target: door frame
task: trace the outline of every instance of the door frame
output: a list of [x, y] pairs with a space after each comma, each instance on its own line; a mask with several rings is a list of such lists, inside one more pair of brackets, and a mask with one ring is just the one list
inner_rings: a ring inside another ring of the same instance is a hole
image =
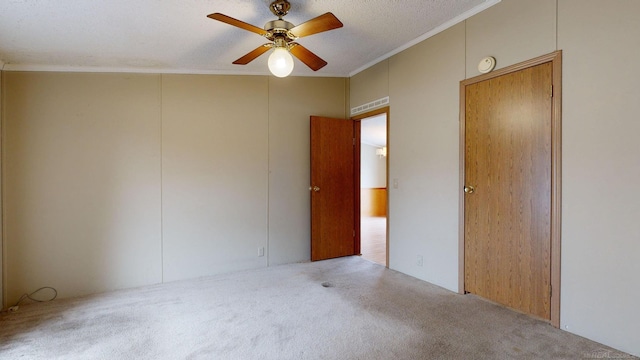
[[555, 328], [560, 328], [560, 306], [561, 224], [561, 142], [562, 134], [561, 117], [562, 95], [562, 51], [558, 50], [496, 71], [460, 81], [460, 106], [459, 117], [460, 128], [459, 175], [459, 294], [465, 294], [465, 219], [464, 215], [465, 201], [463, 190], [465, 183], [465, 163], [466, 135], [465, 131], [466, 113], [466, 86], [542, 64], [551, 62], [552, 68], [551, 152], [551, 265], [551, 323]]
[[361, 181], [361, 162], [360, 158], [361, 146], [361, 128], [360, 124], [363, 119], [383, 114], [386, 114], [387, 140], [386, 173], [386, 181], [387, 185], [386, 200], [386, 237], [385, 241], [386, 245], [386, 267], [389, 268], [389, 218], [390, 214], [389, 209], [389, 139], [390, 107], [386, 106], [353, 116], [349, 119], [358, 123], [356, 127], [356, 138], [355, 143], [356, 147], [355, 166], [354, 174], [356, 191], [355, 208], [355, 224], [356, 238], [355, 253], [361, 255], [361, 203], [360, 205], [361, 197], [360, 193]]

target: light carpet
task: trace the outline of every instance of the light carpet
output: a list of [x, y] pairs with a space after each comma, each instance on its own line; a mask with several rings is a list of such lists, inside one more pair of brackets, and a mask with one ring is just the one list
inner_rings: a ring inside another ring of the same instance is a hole
[[318, 262], [294, 264], [62, 300], [21, 306], [18, 312], [0, 314], [0, 359], [420, 359], [544, 359], [633, 358], [628, 355], [553, 327], [547, 324], [470, 295], [459, 295], [357, 257], [349, 257]]

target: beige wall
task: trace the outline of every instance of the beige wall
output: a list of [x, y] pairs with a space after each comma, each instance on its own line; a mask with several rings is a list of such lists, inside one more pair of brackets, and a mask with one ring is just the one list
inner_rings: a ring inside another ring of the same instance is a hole
[[350, 108], [365, 104], [384, 97], [389, 96], [389, 64], [387, 59], [353, 76], [350, 80]]
[[268, 77], [243, 76], [162, 75], [162, 220], [164, 281], [169, 281], [266, 266], [266, 257], [258, 257], [258, 248], [267, 246], [267, 229], [268, 113]]
[[346, 117], [346, 96], [348, 80], [344, 78], [314, 78], [292, 77], [283, 79], [270, 77], [269, 82], [269, 153], [269, 264], [274, 265], [308, 260], [310, 255], [310, 196], [309, 192], [310, 178], [310, 115], [342, 118]]
[[559, 25], [558, 34], [559, 48], [564, 50], [563, 91], [563, 144], [562, 309], [562, 326], [568, 330], [640, 356], [640, 312], [638, 308], [640, 296], [640, 260], [640, 193], [634, 190], [640, 176], [640, 121], [640, 90], [638, 86], [640, 57], [637, 41], [640, 37], [640, 1], [630, 0], [603, 1], [587, 0], [561, 0], [559, 4]]
[[160, 189], [160, 75], [144, 75], [30, 73], [7, 72], [5, 76], [4, 159], [6, 301], [12, 303], [23, 293], [45, 286], [54, 286], [63, 297], [161, 282]]
[[[265, 266], [269, 262], [278, 263], [308, 260], [310, 231], [308, 223], [309, 115], [345, 117], [348, 79], [293, 78], [282, 81], [250, 76], [169, 75], [4, 72], [3, 169], [5, 220], [5, 306], [14, 303], [21, 294], [51, 285], [64, 297]], [[265, 247], [265, 257], [258, 257], [259, 247]]]
[[495, 69], [498, 69], [536, 57], [556, 50], [556, 0], [508, 0], [503, 1], [487, 10], [476, 15], [466, 21], [466, 77], [470, 78], [480, 74], [477, 69], [478, 64], [483, 57], [494, 56], [497, 60]]
[[[458, 25], [354, 76], [351, 85], [351, 107], [388, 95], [391, 100], [391, 115], [389, 121], [389, 179], [398, 179], [399, 187], [389, 191], [390, 225], [389, 261], [390, 267], [457, 292], [458, 250], [459, 99], [458, 88], [460, 80], [478, 75], [477, 64], [486, 55], [496, 56], [499, 69], [559, 49], [563, 50], [563, 174], [561, 328], [639, 356], [640, 313], [636, 311], [640, 288], [638, 283], [640, 243], [638, 221], [640, 217], [640, 193], [633, 192], [634, 183], [640, 176], [640, 146], [636, 139], [640, 129], [638, 120], [640, 91], [635, 83], [639, 76], [640, 52], [634, 42], [640, 35], [640, 24], [637, 20], [640, 3], [634, 0], [599, 1], [595, 0], [505, 0]], [[424, 256], [424, 266], [416, 266], [416, 255]]]
[[[389, 212], [389, 234], [390, 238], [389, 263], [392, 268], [453, 290], [457, 288], [457, 246], [458, 141], [458, 82], [464, 78], [464, 24], [460, 24], [389, 59], [389, 92], [392, 102], [389, 124], [389, 165], [391, 182], [398, 178], [398, 189], [390, 189]], [[417, 255], [423, 256], [423, 266], [417, 266]]]

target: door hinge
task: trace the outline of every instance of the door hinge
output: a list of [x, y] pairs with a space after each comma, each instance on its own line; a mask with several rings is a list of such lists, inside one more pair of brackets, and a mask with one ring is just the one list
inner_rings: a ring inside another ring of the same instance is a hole
[[354, 229], [353, 231], [353, 237], [357, 236], [356, 235], [356, 233]]
[[551, 87], [550, 91], [551, 89], [550, 93], [551, 95], [550, 96], [552, 99], [554, 94], [553, 91], [553, 85], [551, 85]]
[[357, 145], [356, 144], [356, 140], [357, 139], [353, 138], [353, 146]]
[[549, 285], [549, 296], [552, 297], [552, 285]]

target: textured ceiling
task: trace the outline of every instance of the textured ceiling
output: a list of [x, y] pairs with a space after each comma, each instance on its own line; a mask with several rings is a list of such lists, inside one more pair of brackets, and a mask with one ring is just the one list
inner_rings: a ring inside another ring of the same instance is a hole
[[[146, 72], [245, 74], [268, 74], [265, 54], [246, 66], [232, 65], [233, 61], [265, 42], [259, 35], [207, 18], [210, 13], [219, 12], [260, 27], [275, 18], [268, 9], [270, 0], [58, 0], [0, 0], [0, 65], [6, 70], [123, 71]], [[293, 76], [350, 76], [376, 62], [495, 4], [501, 0], [290, 0], [292, 7], [285, 19], [296, 25], [327, 12], [332, 12], [345, 24], [342, 28], [302, 38], [297, 41], [327, 61], [329, 65], [315, 73], [296, 60]]]

